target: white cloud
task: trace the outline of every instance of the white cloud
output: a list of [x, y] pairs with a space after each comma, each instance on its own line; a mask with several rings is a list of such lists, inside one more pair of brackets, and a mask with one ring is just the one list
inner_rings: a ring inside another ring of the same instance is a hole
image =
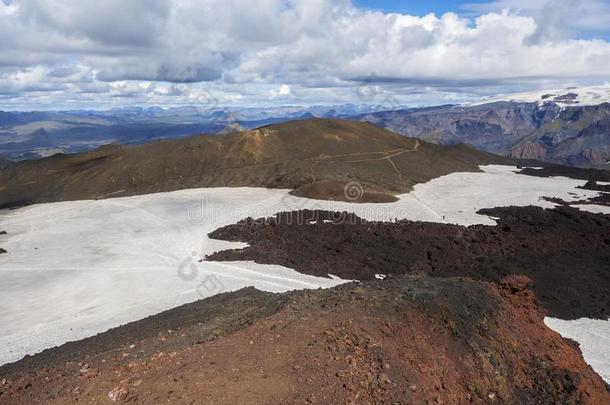
[[284, 84], [280, 86], [280, 87], [272, 89], [270, 92], [270, 96], [273, 98], [290, 96], [291, 94], [291, 88], [288, 84]]
[[518, 14], [530, 16], [536, 19], [537, 25], [537, 30], [533, 40], [544, 40], [563, 39], [572, 34], [578, 34], [579, 31], [606, 32], [610, 31], [610, 3], [606, 0], [497, 0], [486, 3], [465, 4], [464, 8], [481, 13], [498, 12], [509, 10]]
[[[602, 0], [502, 0], [468, 6], [482, 15], [472, 19], [453, 14], [413, 16], [358, 9], [348, 0], [259, 0], [255, 6], [248, 0], [35, 0], [14, 0], [10, 5], [0, 2], [0, 92], [27, 97], [34, 103], [39, 92], [53, 91], [58, 99], [83, 99], [83, 94], [97, 93], [97, 101], [119, 97], [137, 102], [190, 102], [194, 89], [215, 90], [229, 102], [264, 103], [288, 97], [311, 101], [359, 101], [358, 90], [363, 82], [380, 88], [406, 100], [431, 100], [420, 91], [425, 88], [440, 101], [460, 99], [502, 89], [521, 90], [523, 86], [557, 85], [606, 80], [610, 75], [610, 43], [600, 39], [574, 39], [581, 30], [602, 30], [610, 25], [610, 6]], [[159, 83], [155, 90], [137, 94], [142, 88], [150, 89], [151, 83]], [[165, 82], [184, 83], [189, 91]]]

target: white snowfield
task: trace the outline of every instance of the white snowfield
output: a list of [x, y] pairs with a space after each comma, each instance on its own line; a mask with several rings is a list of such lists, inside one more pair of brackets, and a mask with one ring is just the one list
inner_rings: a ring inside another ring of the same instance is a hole
[[583, 204], [581, 205], [573, 205], [573, 207], [577, 208], [582, 211], [585, 211], [593, 213], [610, 214], [610, 207], [597, 205], [589, 204]]
[[565, 178], [542, 178], [515, 174], [516, 168], [507, 166], [483, 166], [483, 173], [456, 173], [417, 185], [412, 192], [400, 196], [399, 201], [387, 204], [355, 204], [311, 200], [290, 196], [286, 190], [255, 188], [228, 188], [198, 189], [95, 201], [82, 201], [42, 204], [0, 213], [0, 231], [7, 231], [8, 235], [0, 236], [0, 246], [9, 252], [0, 256], [0, 365], [57, 345], [91, 336], [117, 326], [199, 299], [249, 286], [273, 292], [334, 286], [346, 280], [308, 276], [280, 266], [260, 265], [250, 262], [199, 262], [200, 258], [215, 251], [243, 246], [243, 244], [209, 240], [207, 234], [216, 229], [248, 217], [258, 218], [271, 216], [278, 212], [304, 209], [343, 210], [353, 212], [368, 220], [405, 219], [462, 224], [496, 224], [493, 219], [476, 213], [479, 209], [511, 205], [553, 207], [544, 197], [556, 197], [569, 201], [595, 197], [599, 192], [575, 189], [586, 182]]
[[[477, 102], [465, 104], [472, 106], [501, 101], [508, 101], [532, 103], [542, 103], [545, 101], [551, 101], [555, 97], [565, 95], [571, 93], [578, 94], [573, 102], [554, 101], [554, 103], [562, 107], [571, 106], [585, 106], [598, 105], [603, 103], [610, 102], [610, 84], [606, 84], [600, 86], [578, 87], [569, 87], [569, 88], [527, 92], [494, 96], [484, 98]], [[542, 96], [550, 96], [545, 99]]]
[[580, 348], [583, 354], [585, 360], [606, 382], [610, 383], [610, 321], [606, 320], [594, 320], [585, 318], [569, 321], [552, 318], [546, 318], [545, 323], [547, 326], [561, 334], [563, 337], [572, 339], [580, 343]]

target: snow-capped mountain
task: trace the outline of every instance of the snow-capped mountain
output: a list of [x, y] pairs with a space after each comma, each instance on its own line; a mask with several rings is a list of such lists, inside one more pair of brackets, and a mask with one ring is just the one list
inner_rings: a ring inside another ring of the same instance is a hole
[[525, 159], [535, 159], [571, 165], [605, 167], [610, 159], [610, 86], [600, 86], [514, 94], [483, 99], [479, 102], [465, 105], [409, 110], [388, 111], [363, 115], [358, 118], [409, 136], [443, 144], [466, 143], [489, 152]]
[[491, 97], [486, 97], [477, 102], [465, 104], [471, 106], [484, 104], [503, 101], [512, 102], [537, 103], [541, 106], [545, 104], [555, 104], [562, 107], [573, 106], [592, 106], [610, 102], [610, 85], [605, 85], [601, 86], [579, 87], [569, 87], [561, 89], [526, 92], [503, 95], [499, 95]]

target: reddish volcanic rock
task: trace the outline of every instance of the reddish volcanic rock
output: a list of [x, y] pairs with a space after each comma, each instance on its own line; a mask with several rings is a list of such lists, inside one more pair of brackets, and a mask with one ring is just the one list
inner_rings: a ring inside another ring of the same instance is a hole
[[532, 287], [533, 281], [529, 277], [521, 275], [512, 275], [505, 277], [501, 280], [499, 284], [501, 288], [507, 289], [513, 293], [524, 291]]
[[[308, 403], [411, 404], [434, 403], [467, 403], [532, 404], [536, 403], [589, 404], [610, 403], [610, 392], [604, 382], [584, 362], [577, 346], [546, 327], [525, 278], [508, 278], [500, 286], [464, 279], [437, 279], [419, 276], [397, 276], [386, 280], [347, 284], [333, 289], [281, 294], [286, 303], [270, 315], [227, 334], [221, 328], [211, 340], [192, 341], [191, 337], [207, 329], [210, 321], [222, 326], [224, 317], [240, 308], [238, 302], [249, 295], [259, 303], [277, 304], [270, 295], [263, 296], [251, 289], [223, 296], [224, 307], [206, 315], [207, 321], [186, 324], [170, 331], [150, 329], [149, 336], [137, 341], [137, 352], [127, 349], [134, 338], [127, 333], [129, 325], [88, 340], [82, 348], [87, 348], [87, 361], [101, 369], [97, 378], [84, 378], [78, 374], [78, 364], [66, 361], [69, 352], [57, 348], [48, 364], [30, 362], [30, 367], [7, 366], [0, 368], [0, 377], [9, 372], [13, 388], [0, 387], [0, 401], [4, 404], [41, 402], [58, 404], [121, 401], [132, 403], [264, 403], [275, 404]], [[187, 306], [171, 312], [182, 320], [196, 317], [195, 307]], [[119, 350], [102, 350], [97, 341], [111, 338]], [[156, 316], [138, 324], [144, 326], [156, 325]]]

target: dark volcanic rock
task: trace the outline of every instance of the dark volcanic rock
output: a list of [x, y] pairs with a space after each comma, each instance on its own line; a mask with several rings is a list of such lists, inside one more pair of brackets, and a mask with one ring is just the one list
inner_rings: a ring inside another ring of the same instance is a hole
[[554, 198], [542, 197], [546, 200], [560, 206], [569, 207], [571, 206], [576, 208], [580, 205], [594, 205], [610, 207], [610, 193], [601, 193], [599, 196], [584, 200], [572, 201], [566, 201], [560, 198]]
[[208, 260], [254, 260], [260, 263], [283, 265], [304, 273], [320, 276], [335, 275], [345, 279], [370, 280], [380, 273], [385, 275], [423, 273], [438, 277], [466, 277], [497, 282], [512, 274], [525, 275], [532, 279], [538, 300], [551, 316], [567, 319], [586, 317], [607, 319], [610, 315], [610, 235], [610, 216], [593, 214], [566, 207], [550, 210], [533, 207], [509, 207], [482, 210], [481, 213], [500, 218], [497, 226], [478, 225], [467, 227], [434, 223], [403, 221], [392, 223], [367, 222], [351, 214], [314, 211], [302, 211], [298, 213], [283, 213], [269, 220], [247, 220], [217, 230], [209, 234], [212, 238], [249, 243], [247, 248], [218, 252], [207, 257]]
[[[5, 254], [8, 252], [5, 249], [1, 248], [0, 249], [0, 254]], [[0, 236], [8, 235], [6, 231], [0, 231]]]
[[521, 174], [539, 177], [555, 177], [560, 176], [589, 181], [597, 181], [610, 182], [610, 170], [605, 170], [586, 168], [581, 168], [556, 165], [550, 165], [540, 168], [527, 167], [518, 172]]
[[552, 100], [555, 101], [560, 102], [571, 101], [575, 101], [578, 96], [578, 94], [574, 93], [568, 93], [566, 94], [557, 96]]
[[591, 204], [610, 207], [610, 193], [606, 192], [605, 193], [601, 193], [601, 195], [590, 199], [581, 201], [574, 203], [569, 203], [572, 205], [586, 204], [585, 205]]
[[600, 191], [610, 193], [610, 185], [603, 185], [596, 183], [598, 182], [594, 180], [590, 180], [583, 186], [579, 188], [596, 191]]

